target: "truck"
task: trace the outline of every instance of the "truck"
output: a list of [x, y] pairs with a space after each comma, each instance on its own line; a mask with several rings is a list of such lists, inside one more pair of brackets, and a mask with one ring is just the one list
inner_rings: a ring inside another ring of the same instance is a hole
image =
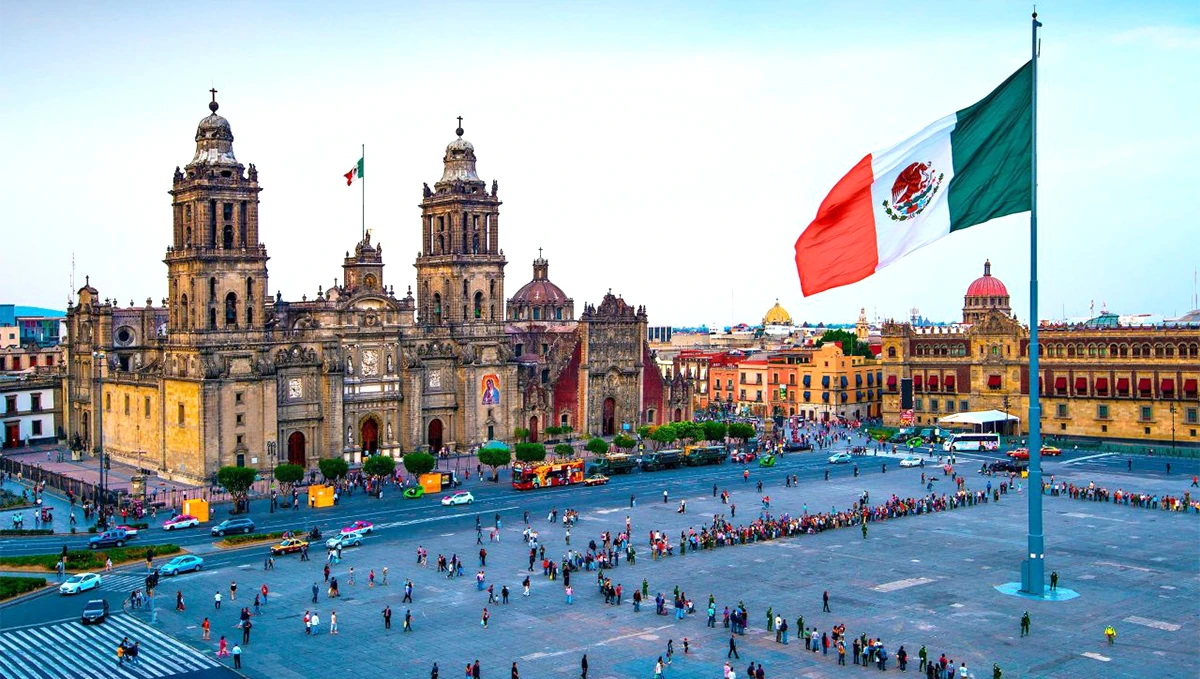
[[642, 471], [655, 471], [665, 469], [674, 469], [679, 467], [682, 462], [682, 451], [678, 449], [667, 449], [648, 453], [642, 457], [641, 464]]
[[727, 455], [724, 446], [705, 446], [693, 445], [684, 448], [682, 459], [684, 464], [688, 466], [699, 466], [719, 464], [723, 463]]
[[592, 467], [593, 472], [608, 475], [629, 473], [638, 467], [636, 459], [628, 454], [620, 453], [616, 453], [597, 457], [594, 461]]

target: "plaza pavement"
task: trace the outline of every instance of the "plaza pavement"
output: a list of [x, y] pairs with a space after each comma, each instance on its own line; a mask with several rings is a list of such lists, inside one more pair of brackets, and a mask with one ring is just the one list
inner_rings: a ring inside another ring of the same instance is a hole
[[[235, 603], [227, 601], [230, 578], [239, 581], [238, 604], [248, 605], [264, 580], [273, 592], [271, 602], [257, 618], [243, 664], [247, 676], [280, 679], [329, 675], [425, 677], [436, 659], [444, 677], [461, 676], [465, 664], [479, 658], [486, 678], [504, 674], [515, 659], [524, 677], [578, 677], [580, 656], [587, 651], [591, 677], [651, 677], [654, 662], [672, 638], [677, 652], [667, 677], [719, 677], [730, 637], [724, 629], [707, 630], [702, 610], [711, 591], [720, 609], [744, 601], [750, 612], [750, 631], [737, 639], [742, 677], [748, 661], [763, 662], [768, 677], [841, 677], [861, 668], [836, 666], [836, 655], [807, 654], [795, 639], [797, 614], [822, 630], [843, 622], [850, 636], [882, 637], [892, 656], [902, 643], [914, 659], [920, 646], [968, 664], [973, 676], [991, 676], [991, 662], [999, 662], [1007, 677], [1196, 677], [1195, 650], [1200, 633], [1200, 573], [1195, 546], [1200, 543], [1200, 517], [1046, 496], [1047, 566], [1082, 596], [1069, 602], [1038, 602], [999, 594], [992, 587], [1016, 579], [1025, 541], [1026, 497], [1011, 493], [995, 503], [871, 524], [866, 541], [857, 528], [689, 554], [651, 563], [645, 543], [651, 528], [677, 536], [681, 528], [700, 525], [725, 508], [711, 494], [711, 476], [733, 492], [740, 524], [758, 513], [754, 479], [767, 478], [774, 513], [845, 508], [865, 489], [875, 505], [891, 494], [919, 496], [918, 471], [889, 465], [889, 471], [825, 482], [804, 477], [798, 490], [782, 487], [786, 466], [766, 473], [753, 466], [750, 484], [741, 482], [741, 466], [639, 475], [639, 506], [629, 511], [627, 489], [527, 493], [452, 511], [465, 516], [383, 529], [362, 548], [348, 550], [334, 573], [342, 583], [342, 599], [327, 601], [323, 582], [318, 606], [309, 605], [311, 582], [322, 581], [319, 548], [306, 565], [293, 556], [278, 558], [276, 571], [263, 574], [261, 553], [248, 554], [242, 566], [170, 579], [160, 587], [160, 607], [172, 608], [176, 589], [185, 592], [187, 613], [161, 612], [160, 628], [210, 653], [221, 633], [238, 640]], [[520, 509], [503, 510], [502, 544], [488, 544], [488, 583], [509, 584], [512, 604], [491, 606], [490, 629], [479, 626], [487, 594], [474, 589], [477, 554], [473, 513], [481, 513], [486, 528], [496, 507], [527, 507], [550, 556], [564, 552], [562, 524], [547, 525], [546, 512], [551, 504], [582, 512], [571, 542], [581, 548], [602, 530], [620, 531], [627, 513], [632, 518], [639, 563], [609, 571], [628, 593], [622, 606], [605, 606], [595, 587], [595, 572], [574, 573], [575, 604], [567, 607], [561, 585], [534, 571], [532, 598], [520, 596], [528, 552], [521, 538]], [[1116, 471], [1076, 470], [1052, 461], [1045, 468], [1058, 479], [1154, 492], [1185, 492], [1190, 478], [1145, 478]], [[679, 587], [695, 601], [699, 612], [683, 621], [654, 614], [652, 602], [634, 615], [629, 597], [646, 577], [652, 595]], [[766, 607], [789, 618], [793, 639], [787, 647], [765, 631]], [[448, 580], [432, 567], [438, 554], [456, 553], [466, 560], [463, 579]], [[406, 576], [415, 581], [414, 633], [403, 634], [402, 582]], [[323, 628], [317, 637], [305, 637], [301, 617], [308, 608], [319, 610]], [[367, 570], [389, 566], [391, 586], [367, 589]], [[205, 614], [213, 617], [213, 642], [202, 645], [198, 625]], [[1018, 620], [1025, 609], [1032, 615], [1033, 636], [1020, 639]], [[380, 611], [386, 603], [393, 607], [393, 630], [384, 633]], [[1118, 628], [1117, 646], [1108, 647], [1101, 632], [1107, 623]], [[428, 548], [430, 568], [414, 566], [417, 544]], [[227, 599], [220, 614], [213, 615], [212, 594], [219, 588]], [[338, 610], [340, 635], [328, 635], [329, 613]], [[822, 591], [830, 591], [832, 614], [820, 613]], [[969, 486], [981, 489], [986, 479], [968, 470]], [[964, 454], [960, 469], [977, 470], [978, 462]], [[347, 567], [355, 566], [358, 585], [346, 584]], [[689, 499], [686, 516], [674, 512], [681, 497]], [[661, 503], [661, 486], [671, 487], [671, 502]], [[683, 657], [682, 638], [690, 639], [692, 653]]]

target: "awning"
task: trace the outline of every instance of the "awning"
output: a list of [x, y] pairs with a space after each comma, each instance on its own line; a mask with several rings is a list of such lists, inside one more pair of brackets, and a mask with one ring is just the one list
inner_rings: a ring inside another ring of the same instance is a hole
[[921, 388], [923, 383], [923, 375], [913, 375], [913, 382], [914, 388]]
[[1107, 377], [1100, 377], [1096, 378], [1095, 385], [1095, 392], [1098, 394], [1107, 394], [1109, 386]]
[[1152, 390], [1152, 382], [1150, 378], [1139, 378], [1138, 383], [1138, 391], [1141, 393], [1150, 393]]
[[807, 391], [803, 392], [803, 398], [805, 402], [807, 402], [811, 400], [811, 392]]
[[848, 385], [848, 377], [844, 375], [840, 377], [840, 383], [842, 388], [845, 389]]
[[1054, 387], [1056, 391], [1065, 391], [1067, 388], [1067, 378], [1064, 376], [1059, 376], [1055, 378]]
[[830, 377], [829, 375], [826, 375], [822, 376], [822, 385], [824, 388], [828, 388], [830, 383]]
[[996, 374], [992, 374], [988, 376], [988, 387], [991, 388], [996, 389], [1000, 388], [1001, 384], [1001, 375]]
[[1122, 377], [1117, 379], [1116, 384], [1116, 389], [1118, 393], [1128, 393], [1130, 385], [1129, 378]]
[[861, 373], [858, 373], [855, 375], [856, 379], [856, 386], [861, 386], [863, 382], [863, 378]]
[[1078, 393], [1087, 393], [1087, 383], [1088, 381], [1086, 377], [1076, 377], [1075, 382], [1075, 391]]
[[1163, 394], [1174, 394], [1174, 378], [1162, 378], [1160, 385], [1160, 389]]
[[1020, 421], [1017, 416], [997, 410], [989, 410], [985, 411], [963, 412], [945, 416], [939, 419], [938, 423], [943, 425], [948, 424], [960, 424], [981, 425], [989, 423], [1009, 421]]
[[822, 400], [826, 402], [828, 402], [830, 398], [829, 392], [827, 391], [826, 391], [822, 393]]
[[939, 381], [939, 375], [931, 375], [929, 378], [929, 390], [937, 390]]
[[868, 373], [867, 376], [867, 383], [869, 386], [874, 384], [874, 373]]
[[892, 390], [896, 390], [897, 378], [895, 375], [889, 375], [887, 378], [887, 385], [888, 389]]
[[1183, 382], [1183, 390], [1186, 396], [1195, 396], [1197, 392], [1197, 379], [1185, 379]]
[[947, 391], [954, 391], [956, 378], [955, 375], [946, 375], [944, 382], [944, 386]]
[[811, 375], [806, 373], [803, 377], [803, 384], [806, 388], [807, 387], [811, 386]]

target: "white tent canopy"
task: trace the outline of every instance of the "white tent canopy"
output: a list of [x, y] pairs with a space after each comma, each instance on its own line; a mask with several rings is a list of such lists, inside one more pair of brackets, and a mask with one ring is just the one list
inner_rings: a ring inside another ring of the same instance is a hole
[[985, 410], [987, 411], [961, 412], [946, 416], [939, 419], [939, 425], [968, 425], [986, 430], [993, 429], [998, 424], [1013, 421], [1019, 422], [1020, 418], [1005, 412], [997, 410]]

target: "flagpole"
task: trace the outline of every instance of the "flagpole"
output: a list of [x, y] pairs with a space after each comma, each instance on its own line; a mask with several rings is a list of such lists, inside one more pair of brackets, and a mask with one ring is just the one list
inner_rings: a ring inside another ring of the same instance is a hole
[[1038, 250], [1037, 225], [1037, 70], [1039, 54], [1038, 30], [1042, 25], [1035, 10], [1032, 16], [1032, 90], [1031, 95], [1032, 143], [1030, 245], [1030, 307], [1029, 378], [1030, 392], [1028, 422], [1029, 429], [1028, 514], [1027, 556], [1022, 565], [1021, 593], [1040, 597], [1044, 595], [1044, 550], [1041, 453], [1041, 419], [1038, 326], [1038, 281], [1037, 272]]
[[365, 142], [361, 149], [362, 155], [360, 156], [362, 165], [364, 169], [361, 177], [360, 178], [360, 183], [362, 187], [362, 239], [365, 240]]

